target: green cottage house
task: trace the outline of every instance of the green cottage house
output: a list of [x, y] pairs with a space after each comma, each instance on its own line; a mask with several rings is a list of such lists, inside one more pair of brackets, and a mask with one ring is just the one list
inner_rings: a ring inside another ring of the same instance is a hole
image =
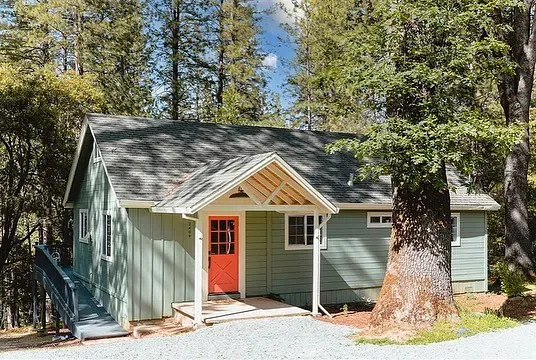
[[[346, 134], [261, 127], [239, 126], [90, 114], [85, 117], [63, 204], [74, 211], [74, 250], [72, 275], [122, 327], [127, 328], [130, 321], [161, 318], [173, 315], [172, 303], [190, 302], [192, 323], [202, 323], [207, 300], [227, 296], [240, 299], [270, 295], [294, 306], [308, 306], [315, 315], [324, 304], [337, 304], [376, 298], [382, 285], [387, 261], [391, 222], [391, 194], [390, 179], [384, 176], [377, 182], [353, 182], [358, 163], [351, 154], [325, 154], [325, 145], [352, 135]], [[447, 177], [456, 190], [450, 194], [453, 223], [452, 254], [452, 278], [455, 293], [487, 291], [487, 211], [497, 210], [499, 206], [489, 195], [468, 193], [464, 180], [451, 168]]]

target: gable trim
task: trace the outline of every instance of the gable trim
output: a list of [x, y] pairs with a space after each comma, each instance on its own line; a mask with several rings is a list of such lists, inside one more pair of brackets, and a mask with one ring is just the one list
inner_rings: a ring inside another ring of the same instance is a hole
[[85, 116], [82, 125], [81, 131], [79, 136], [74, 158], [71, 167], [65, 192], [64, 195], [62, 205], [67, 208], [67, 204], [68, 200], [70, 194], [76, 171], [80, 157], [83, 144], [86, 134], [88, 126], [89, 128], [87, 116]]
[[[74, 208], [74, 202], [68, 202], [69, 197], [76, 172], [80, 158], [81, 153], [84, 140], [88, 129], [92, 137], [94, 143], [98, 142], [97, 141], [93, 131], [89, 125], [87, 115], [84, 118], [82, 127], [78, 142], [74, 160], [72, 164], [70, 172], [66, 189], [63, 200], [63, 206], [66, 208]], [[117, 202], [117, 206], [120, 207], [120, 202], [111, 180], [104, 160], [101, 154], [101, 158], [99, 162], [103, 167], [108, 182]]]
[[256, 173], [272, 163], [278, 164], [287, 174], [291, 179], [295, 181], [305, 189], [312, 198], [329, 212], [334, 213], [338, 213], [338, 208], [327, 199], [303, 178], [288, 164], [276, 153], [274, 152], [246, 171], [236, 176], [224, 186], [217, 189], [204, 199], [193, 205], [188, 207], [174, 206], [170, 204], [172, 206], [161, 206], [161, 201], [152, 208], [152, 212], [168, 212], [193, 214], [208, 206], [214, 201], [229, 191], [234, 187], [240, 184]]
[[124, 208], [136, 208], [140, 209], [151, 208], [157, 203], [155, 201], [135, 200], [118, 200], [118, 203], [119, 207]]

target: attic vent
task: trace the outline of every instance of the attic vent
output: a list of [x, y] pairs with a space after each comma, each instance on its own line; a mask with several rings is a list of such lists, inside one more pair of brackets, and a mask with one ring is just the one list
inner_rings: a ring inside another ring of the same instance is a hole
[[354, 180], [353, 182], [354, 176], [351, 172], [349, 175], [349, 179], [347, 183], [348, 186], [353, 186], [354, 184]]
[[95, 140], [93, 143], [93, 162], [96, 163], [101, 161], [101, 159], [102, 159], [100, 150]]

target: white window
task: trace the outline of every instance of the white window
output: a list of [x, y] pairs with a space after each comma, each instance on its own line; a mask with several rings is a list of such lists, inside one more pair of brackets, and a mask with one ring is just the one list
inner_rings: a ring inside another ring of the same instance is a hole
[[385, 212], [387, 213], [373, 212], [368, 212], [367, 215], [367, 227], [370, 228], [390, 228], [392, 225], [392, 217], [391, 213]]
[[88, 210], [86, 209], [80, 209], [79, 212], [79, 222], [78, 226], [79, 230], [79, 241], [81, 242], [88, 243], [89, 238], [88, 227]]
[[[367, 227], [372, 228], [386, 228], [392, 226], [392, 213], [387, 213], [367, 212]], [[451, 246], [461, 246], [460, 225], [460, 213], [451, 213], [451, 227], [452, 237]]]
[[93, 162], [95, 163], [100, 162], [102, 158], [101, 157], [101, 153], [99, 148], [95, 140], [93, 143]]
[[452, 214], [451, 215], [451, 223], [452, 237], [451, 246], [461, 246], [460, 225], [460, 214], [458, 213], [454, 213]]
[[112, 260], [112, 218], [110, 212], [103, 212], [103, 229], [102, 238], [101, 253], [101, 257], [103, 260], [110, 261]]
[[[314, 228], [314, 216], [305, 214], [285, 214], [285, 250], [294, 250], [311, 249], [313, 248]], [[327, 230], [325, 224], [320, 230], [320, 249], [327, 249]], [[319, 224], [321, 224], [324, 218], [323, 216], [319, 216]]]

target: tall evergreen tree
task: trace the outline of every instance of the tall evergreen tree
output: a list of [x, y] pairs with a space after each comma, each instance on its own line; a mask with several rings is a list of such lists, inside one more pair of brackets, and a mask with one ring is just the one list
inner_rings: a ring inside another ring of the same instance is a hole
[[19, 61], [31, 66], [44, 66], [53, 62], [59, 72], [71, 71], [79, 75], [94, 74], [97, 84], [105, 95], [106, 102], [102, 110], [110, 113], [129, 114], [144, 114], [150, 102], [150, 89], [146, 76], [147, 65], [146, 40], [143, 30], [142, 9], [139, 0], [75, 0], [66, 2], [58, 0], [45, 0], [36, 2], [27, 0], [15, 0], [8, 6], [10, 18], [2, 24], [0, 52], [12, 61]]
[[355, 30], [355, 2], [351, 0], [344, 0], [335, 2], [318, 0], [304, 0], [294, 3], [294, 8], [288, 9], [284, 8], [291, 21], [283, 25], [296, 49], [296, 55], [292, 62], [293, 70], [288, 79], [289, 88], [296, 99], [292, 107], [295, 119], [301, 126], [305, 125], [308, 129], [341, 130], [359, 132], [363, 132], [372, 113], [363, 113], [363, 100], [337, 85], [332, 79], [322, 75], [326, 69], [333, 69], [333, 64], [339, 62], [344, 52], [347, 40]]
[[[493, 83], [501, 71], [512, 70], [511, 64], [505, 57], [508, 47], [498, 39], [500, 27], [496, 26], [489, 16], [503, 5], [494, 1], [455, 0], [397, 1], [356, 2], [354, 33], [348, 39], [342, 58], [323, 72], [328, 78], [366, 101], [367, 108], [384, 112], [386, 117], [372, 128], [366, 139], [352, 139], [338, 143], [333, 149], [345, 149], [353, 152], [360, 158], [379, 159], [365, 165], [359, 174], [363, 176], [390, 175], [393, 192], [393, 222], [387, 267], [382, 289], [372, 315], [373, 324], [380, 325], [390, 322], [420, 327], [429, 325], [438, 319], [453, 319], [457, 313], [453, 300], [451, 280], [451, 220], [449, 186], [446, 175], [448, 163], [467, 175], [481, 158], [481, 147], [503, 154], [519, 137], [519, 129], [494, 125], [495, 120], [488, 110], [487, 97], [477, 96], [482, 85]], [[376, 96], [368, 96], [372, 87]]]
[[529, 230], [528, 193], [529, 188], [528, 179], [529, 166], [531, 157], [529, 135], [529, 123], [534, 73], [536, 61], [536, 19], [534, 15], [536, 3], [529, 0], [525, 0], [495, 13], [494, 17], [499, 25], [507, 25], [508, 30], [504, 34], [504, 40], [510, 47], [509, 57], [516, 65], [514, 72], [505, 71], [498, 80], [498, 87], [507, 125], [518, 124], [523, 126], [525, 130], [523, 141], [516, 145], [506, 158], [504, 173], [505, 222], [505, 256], [510, 263], [521, 268], [525, 274], [531, 277], [536, 277], [536, 261], [534, 257], [531, 235]]
[[149, 10], [153, 24], [151, 28], [152, 59], [157, 89], [157, 99], [156, 114], [175, 119], [199, 119], [201, 104], [199, 98], [204, 96], [206, 89], [210, 89], [210, 66], [207, 60], [207, 53], [209, 49], [209, 36], [210, 22], [209, 5], [206, 1], [194, 0], [154, 0], [149, 3]]
[[217, 63], [215, 76], [216, 80], [216, 86], [215, 97], [217, 109], [217, 117], [218, 121], [229, 123], [245, 123], [259, 121], [264, 101], [264, 91], [266, 84], [262, 63], [264, 56], [260, 48], [258, 41], [260, 30], [254, 2], [247, 0], [218, 0], [211, 9], [216, 13], [217, 22], [215, 32], [216, 33], [214, 50], [216, 51]]

